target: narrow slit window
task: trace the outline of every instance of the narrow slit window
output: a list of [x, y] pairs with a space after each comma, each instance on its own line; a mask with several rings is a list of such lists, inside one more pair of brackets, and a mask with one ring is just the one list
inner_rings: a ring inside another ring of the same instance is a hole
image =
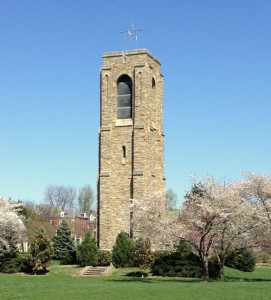
[[122, 146], [122, 165], [125, 165], [126, 163], [126, 147], [124, 146]]
[[155, 88], [156, 84], [154, 77], [152, 79], [152, 88]]
[[125, 160], [126, 156], [126, 147], [124, 146], [122, 147], [123, 151], [123, 157]]

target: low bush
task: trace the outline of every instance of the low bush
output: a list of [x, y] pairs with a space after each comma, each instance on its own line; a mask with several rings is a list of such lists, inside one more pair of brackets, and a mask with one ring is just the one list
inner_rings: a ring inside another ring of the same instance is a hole
[[170, 254], [172, 252], [165, 250], [158, 250], [154, 252], [154, 260], [161, 259], [166, 256]]
[[0, 272], [5, 273], [15, 273], [20, 272], [20, 267], [18, 265], [17, 258], [11, 258], [9, 259], [5, 259], [2, 264], [0, 270]]
[[176, 251], [168, 254], [167, 252], [161, 253], [155, 257], [154, 262], [151, 268], [151, 271], [153, 275], [163, 276], [168, 277], [202, 277], [202, 269], [200, 260], [198, 256], [191, 252], [185, 255], [180, 252]]
[[18, 268], [16, 260], [19, 254], [19, 251], [17, 245], [19, 240], [15, 232], [11, 232], [5, 236], [8, 245], [5, 244], [0, 241], [0, 272], [7, 273], [14, 273], [18, 272]]
[[[181, 241], [175, 248], [175, 252], [163, 251], [159, 251], [155, 252], [154, 262], [151, 267], [151, 271], [153, 275], [163, 276], [168, 277], [192, 277], [201, 278], [203, 274], [202, 262], [198, 256], [192, 252], [192, 248], [191, 245], [184, 241]], [[218, 277], [219, 273], [219, 267], [217, 262], [215, 258], [211, 258], [209, 261], [209, 271], [210, 277]]]
[[231, 268], [237, 269], [241, 271], [247, 272], [251, 272], [254, 270], [256, 262], [256, 258], [253, 256], [251, 252], [245, 249], [237, 249], [233, 250], [229, 250], [228, 254], [225, 261], [225, 265]]
[[99, 250], [98, 253], [98, 265], [101, 266], [109, 266], [112, 261], [112, 255], [110, 251], [104, 250]]
[[5, 273], [18, 273], [22, 272], [26, 273], [30, 273], [32, 272], [32, 268], [30, 265], [29, 261], [30, 257], [29, 254], [18, 254], [18, 256], [11, 258], [6, 259], [2, 261], [0, 272]]
[[174, 248], [175, 250], [176, 251], [184, 254], [187, 253], [191, 253], [193, 249], [192, 245], [185, 241], [181, 240], [178, 244], [176, 244]]
[[17, 245], [18, 245], [19, 240], [15, 232], [11, 232], [9, 233], [11, 234], [6, 236], [8, 243], [8, 245], [6, 245], [1, 242], [0, 243], [0, 272], [5, 273], [15, 273], [24, 272], [28, 273], [32, 271], [32, 269], [29, 264], [29, 254], [20, 253]]
[[72, 253], [67, 252], [64, 256], [60, 261], [60, 264], [63, 265], [67, 265], [76, 264], [76, 252], [72, 252]]
[[209, 257], [209, 262], [208, 266], [209, 270], [209, 276], [213, 278], [217, 278], [219, 277], [219, 273], [220, 269], [217, 258], [214, 254], [210, 259]]

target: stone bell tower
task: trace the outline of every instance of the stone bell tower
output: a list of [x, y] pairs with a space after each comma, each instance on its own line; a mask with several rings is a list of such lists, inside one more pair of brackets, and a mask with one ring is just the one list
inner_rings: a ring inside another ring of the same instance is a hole
[[160, 71], [160, 61], [146, 49], [127, 51], [125, 56], [123, 52], [111, 52], [103, 54], [103, 63], [100, 76], [100, 118], [99, 141], [99, 166], [97, 187], [98, 193], [97, 197], [98, 213], [98, 242], [101, 249], [111, 250], [118, 234], [122, 230], [131, 235], [130, 222], [130, 202], [132, 198], [136, 198], [154, 191], [163, 191], [165, 187], [164, 166], [163, 104], [163, 77]]

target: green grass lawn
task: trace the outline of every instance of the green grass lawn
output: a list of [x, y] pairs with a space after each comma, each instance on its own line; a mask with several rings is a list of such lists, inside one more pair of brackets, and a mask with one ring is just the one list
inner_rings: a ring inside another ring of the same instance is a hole
[[271, 268], [265, 268], [257, 269], [251, 273], [247, 273], [225, 268], [226, 282], [216, 281], [205, 283], [198, 279], [172, 278], [151, 277], [143, 279], [132, 276], [127, 276], [127, 273], [137, 271], [137, 269], [117, 269], [111, 276], [102, 278], [80, 277], [73, 277], [74, 274], [80, 271], [80, 268], [65, 266], [59, 266], [54, 262], [47, 274], [34, 276], [14, 274], [0, 274], [0, 300], [15, 299], [40, 299], [49, 300], [74, 299], [78, 300], [83, 299], [146, 299], [214, 299], [218, 300], [229, 299], [271, 299]]

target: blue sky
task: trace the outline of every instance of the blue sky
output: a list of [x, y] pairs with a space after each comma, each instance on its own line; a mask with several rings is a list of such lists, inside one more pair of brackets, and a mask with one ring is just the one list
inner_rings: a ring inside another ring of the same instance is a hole
[[[0, 195], [38, 202], [42, 202], [45, 188], [49, 184], [73, 186], [77, 188], [89, 183], [96, 191], [96, 180], [98, 161], [99, 97], [99, 73], [104, 52], [123, 50], [123, 36], [119, 32], [128, 29], [130, 22], [144, 30], [139, 33], [139, 48], [146, 48], [161, 60], [164, 79], [165, 173], [168, 187], [176, 191], [181, 202], [185, 189], [192, 185], [187, 174], [198, 176], [206, 174], [221, 179], [240, 180], [240, 170], [271, 174], [271, 22], [271, 1], [214, 0], [198, 1], [166, 0], [144, 1], [40, 0], [0, 0], [0, 107], [1, 111], [0, 126]], [[134, 48], [134, 44], [129, 44], [128, 49]]]

